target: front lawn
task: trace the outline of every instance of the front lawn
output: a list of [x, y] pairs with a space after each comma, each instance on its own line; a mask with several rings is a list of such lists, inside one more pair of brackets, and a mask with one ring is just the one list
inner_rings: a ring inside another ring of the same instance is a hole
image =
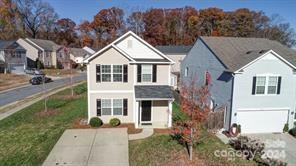
[[25, 75], [9, 74], [0, 74], [0, 91], [3, 90], [5, 90], [19, 86], [29, 82], [30, 77], [29, 77]]
[[[41, 165], [62, 134], [67, 128], [71, 128], [75, 119], [80, 118], [85, 118], [87, 115], [86, 83], [75, 87], [75, 92], [80, 95], [74, 98], [69, 95], [71, 90], [67, 89], [50, 97], [48, 101], [49, 112], [48, 114], [39, 114], [43, 111], [44, 105], [43, 100], [32, 105], [14, 114], [7, 118], [0, 121], [0, 165]], [[53, 110], [54, 110], [53, 114], [49, 113]]]
[[[129, 141], [129, 156], [130, 164], [135, 166], [142, 165], [255, 165], [254, 162], [244, 160], [236, 157], [231, 159], [224, 157], [219, 157], [215, 156], [215, 151], [229, 150], [230, 146], [225, 144], [218, 139], [215, 135], [203, 130], [201, 134], [200, 142], [194, 149], [193, 161], [190, 162], [186, 148], [180, 144], [168, 134], [156, 134], [146, 139], [133, 141]], [[186, 115], [181, 112], [177, 104], [173, 104], [173, 122], [186, 119]]]

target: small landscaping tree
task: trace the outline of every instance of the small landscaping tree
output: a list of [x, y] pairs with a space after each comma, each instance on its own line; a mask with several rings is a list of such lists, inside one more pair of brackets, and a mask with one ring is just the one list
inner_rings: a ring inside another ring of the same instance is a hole
[[182, 122], [177, 122], [173, 127], [174, 134], [175, 134], [181, 138], [181, 140], [187, 144], [189, 151], [189, 156], [191, 161], [192, 159], [192, 153], [193, 145], [198, 141], [201, 131], [201, 125], [207, 118], [210, 109], [208, 105], [209, 91], [207, 86], [198, 87], [196, 83], [197, 82], [193, 80], [190, 84], [182, 86], [180, 96], [180, 107], [183, 112], [188, 115], [188, 120], [186, 120]]

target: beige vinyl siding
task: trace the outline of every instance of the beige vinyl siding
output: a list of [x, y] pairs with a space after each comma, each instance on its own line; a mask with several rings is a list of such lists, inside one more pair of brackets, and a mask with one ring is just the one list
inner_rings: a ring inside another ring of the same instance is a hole
[[90, 96], [90, 117], [93, 117], [97, 116], [97, 99], [128, 99], [128, 114], [127, 116], [119, 115], [109, 116], [111, 115], [104, 115], [100, 116], [104, 123], [109, 123], [109, 120], [113, 118], [118, 118], [120, 119], [122, 123], [134, 123], [133, 118], [134, 115], [132, 114], [134, 113], [133, 106], [133, 93], [91, 93]]
[[183, 60], [186, 55], [186, 54], [181, 55], [183, 54], [176, 55], [168, 54], [166, 55], [176, 63], [174, 64], [173, 64], [171, 68], [171, 72], [180, 72], [181, 61]]
[[157, 82], [140, 82], [142, 83], [137, 82], [138, 85], [169, 85], [170, 83], [169, 79], [170, 71], [170, 65], [162, 64], [157, 64]]
[[22, 39], [18, 39], [20, 40], [17, 40], [17, 43], [21, 45], [26, 51], [26, 56], [32, 60], [35, 61], [38, 57], [38, 49], [35, 48], [28, 43]]
[[[135, 88], [133, 87], [134, 81], [134, 66], [127, 63], [129, 63], [128, 59], [119, 53], [119, 52], [112, 48], [111, 48], [105, 52], [94, 59], [90, 62], [90, 91], [95, 90], [110, 90], [114, 91], [119, 90], [132, 90]], [[101, 82], [97, 83], [96, 80], [96, 66], [97, 64], [104, 65], [120, 65], [128, 64], [128, 78], [128, 82]]]
[[152, 116], [153, 114], [152, 122], [152, 126], [156, 128], [166, 128], [168, 124], [168, 118], [169, 112], [168, 101], [165, 101], [161, 100], [159, 101], [152, 101], [152, 112], [153, 110]]

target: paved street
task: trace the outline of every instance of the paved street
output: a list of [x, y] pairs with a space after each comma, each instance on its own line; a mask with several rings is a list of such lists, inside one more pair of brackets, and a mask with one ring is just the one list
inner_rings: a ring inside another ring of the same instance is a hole
[[128, 145], [128, 136], [126, 128], [103, 128], [101, 129], [70, 129], [66, 130], [56, 144], [43, 164], [43, 166], [65, 165], [80, 166], [119, 166], [129, 166]]
[[[29, 85], [29, 86], [17, 88], [12, 90], [1, 93], [0, 91], [0, 107], [14, 102], [25, 98], [35, 94], [43, 91], [42, 86], [43, 85]], [[54, 80], [53, 82], [45, 84], [45, 88], [49, 91], [56, 88], [61, 87], [65, 85], [70, 83], [70, 78], [64, 78], [62, 79]], [[86, 80], [86, 74], [83, 74], [73, 77], [73, 83], [78, 82], [84, 80]]]

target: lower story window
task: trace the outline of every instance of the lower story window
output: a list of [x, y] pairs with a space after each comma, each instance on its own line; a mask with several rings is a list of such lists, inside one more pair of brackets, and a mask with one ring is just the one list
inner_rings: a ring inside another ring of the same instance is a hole
[[102, 99], [101, 103], [102, 115], [111, 115], [111, 99]]
[[122, 115], [123, 113], [123, 100], [121, 99], [113, 99], [113, 115]]

